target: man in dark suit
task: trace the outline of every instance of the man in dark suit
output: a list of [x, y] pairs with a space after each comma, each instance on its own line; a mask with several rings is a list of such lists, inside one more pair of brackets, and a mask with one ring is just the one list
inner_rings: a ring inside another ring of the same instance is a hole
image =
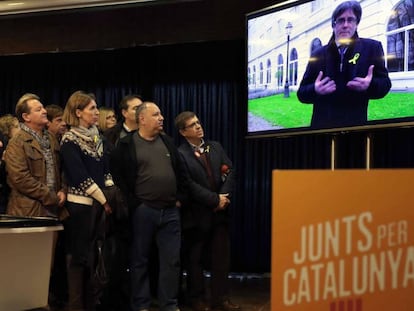
[[206, 311], [210, 309], [205, 299], [205, 294], [203, 270], [203, 262], [207, 256], [211, 271], [211, 305], [214, 310], [237, 310], [241, 308], [229, 300], [229, 284], [228, 277], [230, 262], [230, 249], [228, 217], [228, 208], [232, 191], [234, 187], [234, 175], [232, 164], [219, 142], [204, 140], [204, 132], [199, 120], [193, 112], [186, 111], [179, 114], [174, 121], [180, 133], [187, 141], [178, 148], [186, 166], [190, 180], [191, 197], [189, 201], [184, 203], [181, 209], [183, 232], [183, 264], [187, 274], [187, 284], [188, 294], [193, 310], [198, 311]]
[[122, 121], [118, 123], [113, 127], [105, 131], [104, 134], [105, 137], [112, 147], [116, 146], [119, 140], [127, 135], [136, 131], [138, 126], [135, 119], [135, 112], [138, 106], [140, 106], [143, 102], [142, 97], [139, 95], [130, 94], [123, 97], [120, 103], [119, 108], [122, 115]]
[[361, 19], [362, 9], [358, 1], [347, 1], [339, 4], [333, 13], [331, 19], [333, 34], [327, 45], [316, 50], [311, 57], [298, 90], [297, 96], [302, 103], [313, 103], [313, 111], [311, 126], [318, 128], [341, 127], [363, 125], [367, 124], [368, 103], [369, 99], [378, 99], [384, 97], [392, 87], [385, 64], [383, 48], [380, 42], [371, 39], [359, 38], [357, 28]]
[[[113, 223], [114, 229], [111, 236], [107, 238], [108, 244], [107, 249], [112, 248], [111, 256], [106, 260], [110, 269], [110, 281], [104, 292], [101, 302], [101, 309], [106, 311], [111, 310], [122, 311], [129, 310], [128, 298], [130, 294], [130, 285], [129, 265], [128, 261], [129, 257], [130, 231], [127, 223], [128, 219], [116, 219], [117, 221]], [[103, 134], [106, 140], [108, 148], [107, 149], [109, 153], [115, 148], [121, 139], [136, 132], [138, 125], [136, 119], [136, 110], [143, 102], [141, 95], [129, 94], [123, 97], [119, 105], [119, 110], [123, 119], [113, 127], [106, 130]]]

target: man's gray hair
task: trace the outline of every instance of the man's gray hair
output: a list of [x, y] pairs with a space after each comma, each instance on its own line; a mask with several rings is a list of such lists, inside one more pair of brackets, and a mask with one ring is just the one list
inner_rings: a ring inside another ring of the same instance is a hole
[[335, 8], [335, 9], [332, 14], [331, 23], [332, 23], [332, 27], [335, 27], [335, 24], [338, 17], [348, 10], [352, 10], [356, 17], [357, 23], [358, 24], [359, 24], [361, 19], [362, 13], [362, 9], [360, 3], [357, 1], [346, 1], [341, 3]]

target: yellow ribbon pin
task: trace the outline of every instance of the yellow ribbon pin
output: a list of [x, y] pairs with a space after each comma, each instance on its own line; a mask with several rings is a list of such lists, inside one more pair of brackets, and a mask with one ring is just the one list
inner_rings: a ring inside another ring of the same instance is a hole
[[353, 58], [348, 61], [348, 62], [354, 64], [352, 65], [356, 65], [356, 63], [360, 56], [360, 53], [356, 53]]

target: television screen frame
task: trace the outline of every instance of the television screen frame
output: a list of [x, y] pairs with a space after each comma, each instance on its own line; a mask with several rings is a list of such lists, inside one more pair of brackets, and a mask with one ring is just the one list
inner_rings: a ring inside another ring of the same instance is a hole
[[[299, 102], [296, 93], [311, 55], [312, 46], [316, 42], [320, 46], [326, 45], [332, 34], [331, 17], [333, 11], [342, 1], [304, 0], [289, 0], [246, 14], [245, 19], [246, 41], [246, 85], [247, 111], [246, 122], [246, 138], [282, 136], [319, 133], [338, 133], [352, 131], [361, 131], [394, 127], [414, 127], [414, 59], [411, 64], [409, 55], [414, 55], [414, 24], [395, 29], [388, 29], [394, 20], [391, 14], [403, 0], [382, 0], [379, 6], [377, 0], [361, 0], [362, 16], [358, 29], [359, 37], [370, 38], [381, 42], [392, 85], [390, 92], [382, 99], [369, 101], [368, 123], [344, 127], [318, 128], [310, 126], [313, 104], [304, 104]], [[396, 37], [403, 32], [405, 36], [403, 56], [395, 57], [399, 51], [395, 47]], [[402, 66], [404, 70], [398, 71], [396, 66]], [[403, 101], [404, 97], [408, 98], [408, 104]], [[290, 69], [286, 78], [286, 68]]]

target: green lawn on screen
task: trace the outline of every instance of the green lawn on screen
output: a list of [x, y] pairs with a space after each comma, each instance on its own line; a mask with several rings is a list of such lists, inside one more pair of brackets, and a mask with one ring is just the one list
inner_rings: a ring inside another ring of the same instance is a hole
[[406, 92], [391, 92], [385, 97], [381, 99], [375, 100], [371, 100], [369, 103], [368, 120], [374, 120], [389, 119], [407, 117], [414, 116], [414, 94]]
[[[248, 111], [254, 115], [263, 119], [275, 126], [280, 126], [284, 128], [296, 128], [309, 126], [312, 114], [313, 104], [303, 104], [297, 99], [296, 92], [290, 92], [290, 97], [285, 98], [283, 93], [263, 98], [252, 99], [248, 101]], [[414, 116], [414, 94], [405, 92], [391, 92], [384, 98], [377, 100], [370, 100], [369, 104], [368, 121], [376, 120], [400, 118]]]

